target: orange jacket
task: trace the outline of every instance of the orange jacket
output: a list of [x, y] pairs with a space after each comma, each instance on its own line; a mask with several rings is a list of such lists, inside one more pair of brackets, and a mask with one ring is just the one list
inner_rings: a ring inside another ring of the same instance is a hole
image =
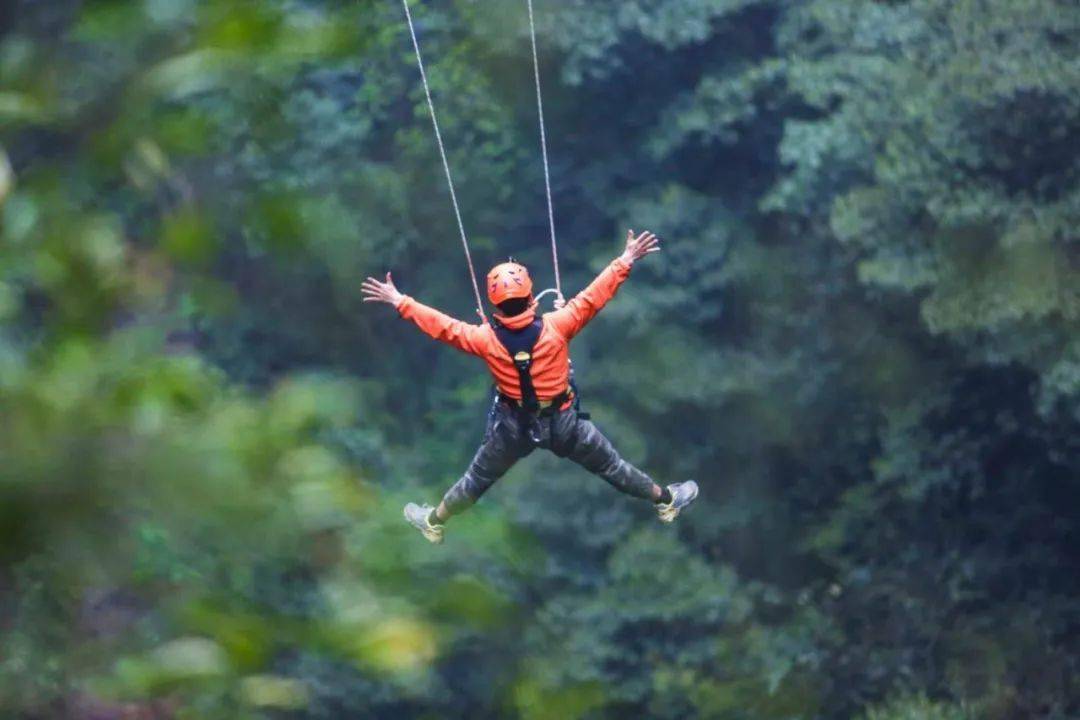
[[[569, 382], [569, 342], [615, 295], [618, 289], [630, 274], [630, 264], [618, 257], [585, 289], [560, 309], [543, 315], [543, 327], [534, 349], [531, 373], [537, 396], [541, 401], [551, 400], [567, 390]], [[500, 342], [491, 326], [468, 324], [422, 304], [407, 295], [396, 305], [401, 317], [412, 321], [424, 332], [434, 338], [484, 360], [500, 392], [518, 400], [522, 397], [517, 371], [509, 354]], [[536, 312], [535, 307], [513, 318], [498, 318], [503, 325], [513, 329], [520, 329], [534, 321]]]

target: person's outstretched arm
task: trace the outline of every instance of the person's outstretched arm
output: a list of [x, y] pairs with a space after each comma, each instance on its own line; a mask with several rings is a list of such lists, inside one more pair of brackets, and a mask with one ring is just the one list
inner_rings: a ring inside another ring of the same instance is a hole
[[449, 316], [433, 308], [429, 307], [398, 291], [393, 282], [391, 274], [387, 273], [385, 283], [369, 276], [362, 284], [363, 302], [381, 302], [394, 306], [402, 317], [412, 321], [424, 332], [434, 338], [465, 352], [476, 355], [482, 355], [486, 346], [483, 340], [486, 331], [483, 326], [469, 324]]
[[631, 267], [638, 260], [660, 249], [659, 239], [651, 232], [644, 232], [637, 236], [629, 229], [625, 251], [614, 260], [580, 293], [555, 311], [547, 316], [555, 328], [567, 339], [574, 337], [614, 297], [622, 283], [629, 277]]

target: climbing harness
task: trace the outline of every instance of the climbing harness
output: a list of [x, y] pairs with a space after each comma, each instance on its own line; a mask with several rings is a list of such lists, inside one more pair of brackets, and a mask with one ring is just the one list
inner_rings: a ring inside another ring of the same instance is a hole
[[517, 331], [508, 329], [496, 321], [494, 329], [497, 338], [509, 354], [517, 370], [522, 397], [520, 407], [529, 413], [534, 414], [539, 411], [540, 405], [531, 376], [532, 353], [542, 331], [543, 323], [542, 318], [536, 318], [531, 324]]
[[522, 425], [530, 441], [535, 445], [541, 443], [540, 416], [549, 416], [561, 409], [567, 402], [576, 401], [576, 393], [570, 387], [551, 400], [543, 401], [538, 399], [531, 375], [534, 348], [543, 329], [543, 318], [536, 318], [531, 324], [519, 330], [510, 330], [496, 320], [493, 326], [496, 337], [510, 356], [517, 371], [522, 396], [521, 401], [501, 393], [496, 393], [495, 403], [502, 402], [514, 408]]
[[[423, 86], [436, 141], [443, 166], [476, 300], [478, 313], [486, 323], [487, 317], [483, 310], [477, 279], [443, 140], [438, 122], [417, 34], [408, 1], [402, 0], [404, 10]], [[555, 280], [555, 288], [543, 291], [536, 296], [536, 300], [553, 293], [559, 301], [563, 299], [554, 220], [554, 214], [543, 107], [534, 16], [532, 0], [526, 0], [527, 4], [538, 114], [552, 256]]]

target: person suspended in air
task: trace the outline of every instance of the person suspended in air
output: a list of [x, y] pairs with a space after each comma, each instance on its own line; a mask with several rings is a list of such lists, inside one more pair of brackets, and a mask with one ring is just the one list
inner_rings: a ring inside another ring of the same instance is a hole
[[552, 312], [539, 316], [528, 269], [512, 261], [495, 266], [487, 276], [487, 296], [496, 309], [493, 324], [473, 325], [448, 316], [398, 291], [389, 272], [384, 282], [368, 277], [362, 285], [363, 301], [393, 304], [402, 318], [413, 321], [425, 334], [484, 360], [497, 385], [497, 399], [491, 411], [483, 442], [462, 477], [447, 491], [437, 507], [407, 503], [404, 517], [432, 543], [443, 542], [446, 520], [470, 507], [515, 464], [539, 447], [576, 462], [626, 494], [653, 502], [661, 522], [672, 522], [698, 495], [698, 485], [692, 480], [661, 487], [646, 474], [623, 459], [610, 442], [576, 407], [568, 349], [569, 343], [615, 295], [635, 262], [660, 249], [658, 237], [648, 231], [636, 236], [629, 231], [624, 252], [610, 263], [584, 291]]

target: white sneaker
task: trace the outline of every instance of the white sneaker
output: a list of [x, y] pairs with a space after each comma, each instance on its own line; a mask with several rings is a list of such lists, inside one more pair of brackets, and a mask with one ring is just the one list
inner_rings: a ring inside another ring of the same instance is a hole
[[408, 503], [404, 508], [404, 516], [409, 523], [420, 531], [427, 540], [435, 545], [443, 543], [445, 526], [441, 524], [433, 524], [428, 520], [433, 510], [432, 506], [426, 505], [418, 505], [414, 503]]
[[698, 496], [699, 490], [697, 483], [693, 479], [685, 482], [671, 484], [666, 487], [673, 500], [669, 503], [657, 503], [656, 508], [659, 518], [663, 522], [669, 523], [674, 521], [683, 508], [687, 507]]

